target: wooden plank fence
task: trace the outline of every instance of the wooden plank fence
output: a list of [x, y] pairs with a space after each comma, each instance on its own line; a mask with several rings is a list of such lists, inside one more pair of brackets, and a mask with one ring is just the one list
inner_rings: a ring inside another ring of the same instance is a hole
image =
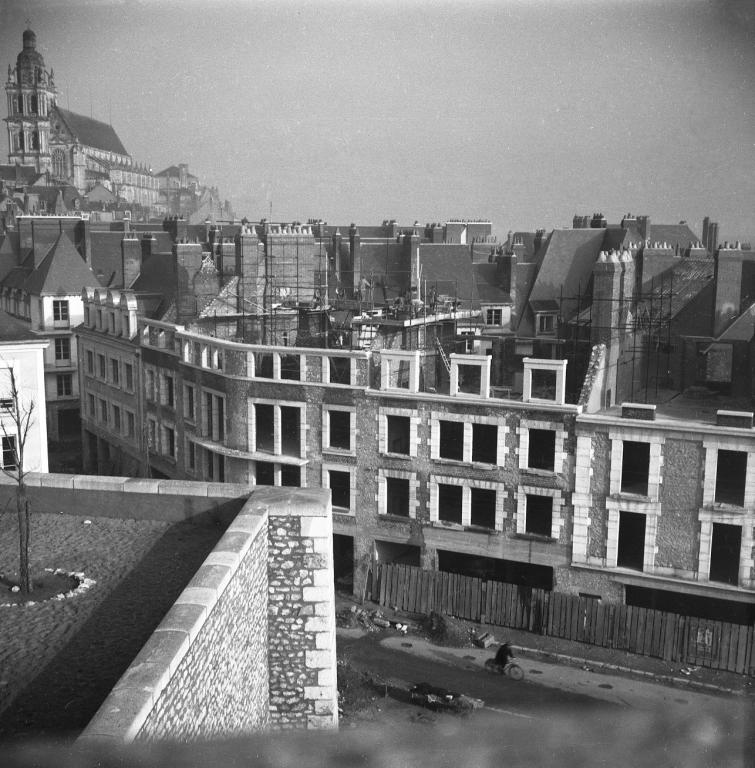
[[601, 604], [598, 600], [438, 571], [431, 571], [409, 566], [380, 564], [372, 575], [370, 598], [380, 604], [410, 613], [425, 614], [434, 611], [463, 619], [519, 629], [665, 659], [669, 661], [750, 675], [755, 674], [755, 627], [686, 616], [633, 606]]

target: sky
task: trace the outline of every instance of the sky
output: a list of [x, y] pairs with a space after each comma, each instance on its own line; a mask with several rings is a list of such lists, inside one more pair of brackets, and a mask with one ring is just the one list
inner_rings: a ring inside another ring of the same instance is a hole
[[386, 218], [409, 224], [464, 218], [491, 220], [500, 239], [509, 231], [571, 226], [573, 215], [603, 212], [611, 223], [630, 212], [663, 224], [686, 220], [699, 235], [704, 215], [720, 222], [721, 239], [755, 241], [755, 4], [750, 0], [457, 0], [453, 3], [428, 0], [319, 0], [0, 0], [0, 47], [6, 64], [15, 64], [27, 18], [47, 66], [54, 69], [60, 106], [111, 123], [132, 156], [157, 171], [180, 162], [231, 201], [238, 216], [286, 221], [321, 218], [333, 224], [378, 224]]

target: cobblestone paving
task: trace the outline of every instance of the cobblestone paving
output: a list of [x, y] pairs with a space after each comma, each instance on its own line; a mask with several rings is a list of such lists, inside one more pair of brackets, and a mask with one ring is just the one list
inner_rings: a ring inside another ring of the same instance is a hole
[[[39, 513], [32, 516], [31, 557], [33, 573], [47, 567], [82, 572], [97, 583], [86, 593], [61, 601], [49, 601], [26, 606], [0, 608], [0, 743], [25, 738], [74, 738], [92, 716], [222, 534], [222, 529], [196, 524], [92, 518], [87, 525], [82, 517]], [[15, 516], [8, 510], [0, 516], [0, 570], [8, 576], [18, 573], [18, 543]]]

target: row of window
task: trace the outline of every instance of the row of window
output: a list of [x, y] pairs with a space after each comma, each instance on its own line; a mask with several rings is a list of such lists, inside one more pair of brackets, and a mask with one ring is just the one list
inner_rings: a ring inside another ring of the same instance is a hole
[[108, 402], [106, 399], [97, 397], [91, 393], [87, 393], [87, 413], [94, 420], [107, 427], [109, 431], [123, 437], [134, 439], [136, 435], [136, 427], [135, 414], [131, 411], [124, 408], [120, 405]]
[[96, 353], [92, 350], [86, 350], [86, 368], [87, 374], [118, 388], [123, 386], [126, 391], [132, 392], [134, 388], [134, 369], [132, 363], [123, 363], [117, 358], [108, 358], [102, 353]]
[[131, 324], [129, 313], [113, 310], [104, 312], [101, 308], [93, 309], [88, 303], [84, 303], [84, 321], [87, 326], [105, 332], [115, 335], [119, 335], [129, 339], [131, 335]]
[[[651, 462], [651, 443], [647, 442], [623, 440], [622, 445], [621, 470], [619, 490], [623, 493], [654, 497], [658, 494], [651, 489], [651, 485], [658, 485], [659, 466], [650, 466], [660, 462]], [[743, 451], [716, 449], [716, 471], [713, 495], [713, 502], [738, 506], [744, 506], [747, 475], [748, 452]]]

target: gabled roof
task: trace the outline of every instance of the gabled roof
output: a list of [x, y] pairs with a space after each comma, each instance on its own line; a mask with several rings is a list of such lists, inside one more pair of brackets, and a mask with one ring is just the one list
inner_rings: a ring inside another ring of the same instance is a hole
[[83, 145], [106, 151], [124, 155], [129, 155], [112, 126], [100, 121], [74, 113], [59, 107], [55, 107], [53, 117], [57, 114], [73, 136]]
[[66, 234], [61, 233], [37, 268], [28, 278], [23, 285], [24, 290], [33, 295], [78, 295], [85, 286], [100, 287], [100, 283], [92, 271], [75, 248]]
[[[180, 169], [177, 165], [172, 165], [159, 172], [153, 175], [160, 177], [176, 177], [180, 176]], [[187, 172], [186, 175], [187, 179], [192, 179], [197, 180], [198, 177], [192, 174]]]

